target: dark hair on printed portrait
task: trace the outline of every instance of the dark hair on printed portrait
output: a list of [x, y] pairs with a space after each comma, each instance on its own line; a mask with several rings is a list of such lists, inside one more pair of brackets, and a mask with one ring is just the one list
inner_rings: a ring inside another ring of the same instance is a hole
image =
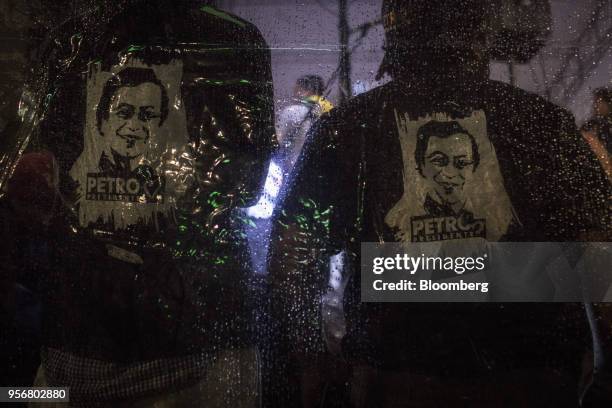
[[115, 74], [108, 80], [104, 86], [102, 94], [96, 110], [97, 128], [101, 134], [101, 129], [102, 121], [108, 120], [110, 112], [110, 107], [113, 97], [118, 90], [124, 87], [135, 87], [145, 83], [151, 83], [157, 85], [161, 91], [161, 115], [159, 125], [161, 126], [167, 118], [169, 111], [169, 100], [167, 92], [165, 88], [152, 69], [146, 68], [140, 68], [128, 67]]
[[436, 137], [444, 139], [457, 134], [462, 134], [467, 135], [471, 143], [472, 151], [472, 158], [474, 162], [473, 167], [473, 171], [475, 171], [479, 164], [480, 158], [478, 146], [474, 137], [456, 121], [449, 121], [445, 122], [437, 121], [430, 121], [418, 129], [417, 134], [417, 141], [415, 151], [415, 159], [418, 171], [422, 175], [422, 167], [425, 161], [425, 154], [431, 137]]

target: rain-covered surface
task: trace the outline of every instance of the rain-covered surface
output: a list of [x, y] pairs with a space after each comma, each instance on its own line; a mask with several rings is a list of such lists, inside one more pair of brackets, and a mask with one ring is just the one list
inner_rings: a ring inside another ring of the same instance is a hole
[[[601, 406], [612, 400], [612, 375], [606, 362], [611, 313], [604, 307], [576, 304], [402, 304], [360, 303], [360, 242], [409, 242], [453, 254], [476, 250], [484, 241], [610, 241], [611, 219], [610, 111], [595, 111], [593, 90], [608, 87], [597, 97], [610, 108], [612, 65], [612, 1], [511, 0], [383, 1], [178, 0], [54, 1], [4, 0], [0, 5], [0, 234], [1, 363], [1, 386], [69, 386], [74, 406], [339, 407], [436, 406], [573, 406], [581, 395], [585, 406]], [[511, 261], [536, 270], [537, 250], [531, 257]], [[567, 253], [570, 264], [584, 254]], [[610, 285], [605, 275], [596, 285]]]

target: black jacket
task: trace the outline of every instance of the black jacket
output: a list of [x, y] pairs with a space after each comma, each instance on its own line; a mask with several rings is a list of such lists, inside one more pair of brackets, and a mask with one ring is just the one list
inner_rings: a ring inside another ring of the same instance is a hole
[[[417, 229], [402, 231], [401, 214], [393, 209], [405, 199], [404, 209], [414, 220], [437, 215], [426, 213], [437, 193], [437, 208], [449, 208], [446, 201], [471, 202], [473, 208], [460, 210], [457, 216], [487, 224], [485, 229], [467, 231], [492, 241], [573, 241], [588, 229], [611, 230], [608, 200], [611, 191], [595, 160], [579, 134], [570, 113], [537, 96], [496, 81], [437, 82], [394, 80], [337, 108], [315, 125], [299, 163], [300, 171], [280, 215], [270, 268], [273, 286], [278, 288], [278, 297], [291, 293], [284, 301], [295, 306], [285, 325], [288, 347], [315, 353], [323, 351], [317, 305], [329, 278], [329, 256], [344, 250], [348, 253], [350, 279], [344, 295], [348, 329], [343, 350], [352, 358], [388, 368], [404, 367], [420, 374], [481, 374], [492, 368], [506, 369], [546, 365], [575, 368], [581, 358], [578, 351], [587, 344], [588, 323], [579, 305], [545, 304], [389, 304], [360, 302], [360, 243], [448, 239], [443, 233], [420, 236]], [[454, 121], [465, 128], [456, 139], [466, 150], [450, 158], [444, 145], [429, 157], [429, 146], [413, 141], [426, 133], [426, 122]], [[495, 182], [477, 172], [499, 172]], [[491, 165], [489, 141], [495, 150], [497, 165]], [[430, 187], [428, 195], [416, 193], [418, 185]], [[469, 175], [473, 172], [477, 184], [468, 191]], [[495, 215], [496, 209], [506, 206], [505, 215]], [[486, 126], [486, 139], [476, 136]], [[485, 211], [487, 201], [497, 203]], [[403, 125], [405, 146], [400, 142]], [[488, 148], [489, 160], [483, 156]]]
[[237, 210], [257, 199], [274, 141], [270, 55], [265, 42], [255, 25], [206, 5], [183, 1], [134, 1], [114, 10], [101, 9], [68, 21], [51, 33], [39, 51], [41, 63], [29, 85], [33, 103], [20, 137], [30, 139], [27, 151], [49, 150], [58, 162], [61, 205], [57, 205], [49, 226], [48, 274], [41, 278], [45, 309], [44, 345], [96, 359], [126, 362], [187, 354], [250, 342], [249, 258], [244, 231], [247, 223]]

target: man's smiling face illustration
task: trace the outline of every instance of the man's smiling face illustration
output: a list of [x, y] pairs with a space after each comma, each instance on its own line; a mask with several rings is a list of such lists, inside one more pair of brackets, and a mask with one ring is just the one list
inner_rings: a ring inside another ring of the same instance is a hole
[[146, 152], [151, 134], [155, 134], [159, 130], [161, 119], [161, 107], [162, 93], [160, 88], [157, 84], [147, 82], [131, 87], [120, 87], [111, 99], [108, 118], [101, 123], [101, 131], [108, 140], [110, 147], [114, 153], [129, 159], [138, 158]]

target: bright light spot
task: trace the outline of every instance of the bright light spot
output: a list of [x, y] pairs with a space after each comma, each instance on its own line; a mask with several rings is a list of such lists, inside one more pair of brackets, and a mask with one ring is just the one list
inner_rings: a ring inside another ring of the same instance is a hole
[[329, 285], [333, 290], [337, 291], [341, 288], [342, 284], [343, 277], [344, 263], [344, 254], [342, 251], [341, 253], [334, 255], [330, 257], [330, 270]]
[[255, 205], [246, 209], [246, 214], [250, 217], [261, 219], [266, 219], [271, 217], [273, 213], [278, 195], [280, 191], [283, 179], [283, 173], [281, 167], [273, 161], [270, 164], [264, 187], [263, 194]]

